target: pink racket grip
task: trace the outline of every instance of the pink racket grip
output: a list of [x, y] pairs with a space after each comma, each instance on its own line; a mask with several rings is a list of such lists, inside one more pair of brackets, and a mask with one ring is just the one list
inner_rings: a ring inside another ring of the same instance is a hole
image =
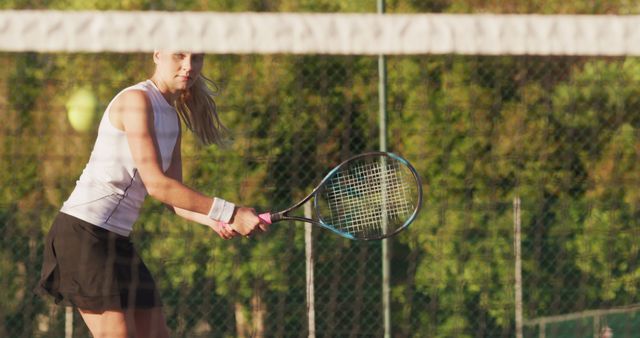
[[[268, 212], [260, 214], [257, 216], [259, 217], [261, 221], [268, 225], [272, 225], [271, 214]], [[227, 223], [218, 221], [218, 223], [224, 226], [231, 226]]]
[[260, 214], [258, 216], [265, 224], [270, 225], [272, 224], [271, 216], [272, 215], [268, 212]]

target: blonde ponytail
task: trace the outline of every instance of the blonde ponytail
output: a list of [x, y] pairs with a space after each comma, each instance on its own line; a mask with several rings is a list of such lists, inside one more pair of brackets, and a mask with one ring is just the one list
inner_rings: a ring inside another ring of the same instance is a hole
[[208, 86], [218, 89], [213, 81], [200, 74], [194, 84], [179, 96], [174, 103], [176, 110], [188, 129], [192, 131], [201, 142], [205, 144], [221, 144], [227, 132], [227, 130], [221, 122], [218, 116], [216, 104], [214, 100], [215, 92]]

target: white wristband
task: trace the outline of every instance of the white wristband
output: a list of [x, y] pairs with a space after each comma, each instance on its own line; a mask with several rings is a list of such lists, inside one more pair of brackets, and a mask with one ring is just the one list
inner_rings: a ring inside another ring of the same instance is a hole
[[220, 198], [215, 197], [208, 215], [209, 218], [216, 221], [227, 223], [231, 220], [236, 206], [232, 203], [224, 200]]

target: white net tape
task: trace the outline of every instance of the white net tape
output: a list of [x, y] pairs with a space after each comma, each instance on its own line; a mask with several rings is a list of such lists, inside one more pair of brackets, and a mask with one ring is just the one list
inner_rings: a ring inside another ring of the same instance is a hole
[[213, 12], [157, 12], [89, 11], [75, 12], [42, 10], [26, 11], [0, 11], [0, 51], [75, 52], [148, 52], [156, 49], [200, 51], [218, 54], [270, 54], [277, 53], [300, 54], [358, 54], [365, 55], [388, 54], [550, 55], [640, 55], [640, 16], [538, 15], [516, 15], [384, 14], [217, 13]]

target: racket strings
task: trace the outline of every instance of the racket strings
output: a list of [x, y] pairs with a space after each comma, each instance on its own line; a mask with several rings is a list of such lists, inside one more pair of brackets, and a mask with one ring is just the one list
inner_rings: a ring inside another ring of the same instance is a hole
[[[385, 187], [382, 189], [374, 189], [371, 180], [376, 178], [373, 175], [364, 182], [354, 182], [354, 177], [348, 177], [340, 184], [346, 184], [351, 187], [351, 191], [347, 194], [336, 195], [330, 204], [335, 211], [334, 222], [345, 232], [365, 234], [368, 236], [383, 235], [385, 228], [394, 228], [394, 224], [393, 219], [401, 213], [401, 209], [390, 207], [386, 204], [391, 203], [399, 198], [397, 186], [390, 184], [383, 185], [375, 188]], [[394, 173], [389, 170], [389, 177], [393, 177]], [[358, 177], [364, 173], [356, 171]]]
[[340, 231], [348, 233], [358, 237], [373, 237], [385, 235], [403, 225], [413, 212], [416, 204], [411, 189], [415, 184], [413, 177], [404, 166], [397, 161], [387, 158], [376, 158], [355, 163], [336, 173], [327, 183], [323, 194], [328, 210], [321, 217], [326, 217], [326, 221]]

